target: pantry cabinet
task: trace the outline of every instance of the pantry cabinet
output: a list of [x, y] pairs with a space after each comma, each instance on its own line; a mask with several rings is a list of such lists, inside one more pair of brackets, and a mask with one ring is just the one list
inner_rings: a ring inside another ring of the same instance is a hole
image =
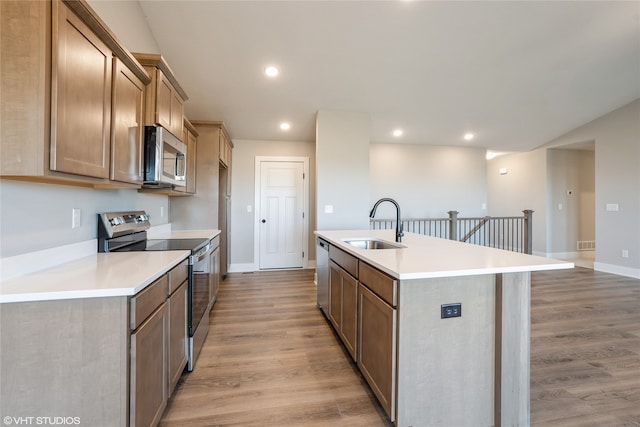
[[161, 55], [142, 53], [133, 53], [137, 60], [142, 64], [149, 75], [151, 80], [147, 87], [145, 103], [145, 124], [150, 126], [155, 125], [160, 125], [166, 129], [179, 139], [183, 140], [184, 102], [188, 100], [188, 96], [184, 90], [180, 85], [175, 75], [167, 63]]
[[55, 1], [29, 2], [7, 0], [0, 2], [0, 17], [3, 30], [0, 54], [3, 66], [0, 82], [2, 97], [0, 120], [0, 137], [2, 141], [0, 156], [0, 175], [4, 178], [100, 187], [126, 187], [137, 181], [129, 177], [124, 178], [115, 172], [122, 169], [121, 163], [112, 163], [112, 154], [118, 156], [116, 162], [121, 162], [120, 150], [112, 145], [121, 140], [123, 122], [120, 115], [113, 116], [113, 96], [117, 97], [118, 109], [127, 109], [141, 112], [139, 86], [135, 97], [120, 96], [122, 70], [137, 80], [135, 85], [145, 84], [150, 81], [148, 74], [129, 52], [125, 49], [85, 1]]
[[[137, 181], [129, 176], [123, 178], [117, 171], [123, 170], [121, 152], [113, 144], [119, 146], [122, 134], [120, 116], [113, 117], [113, 101], [140, 114], [139, 93], [134, 97], [121, 96], [123, 68], [137, 80], [135, 92], [150, 81], [148, 74], [129, 52], [124, 48], [85, 1], [54, 1], [28, 2], [8, 0], [0, 2], [1, 27], [11, 30], [3, 33], [0, 54], [3, 66], [0, 82], [2, 97], [0, 120], [0, 137], [2, 141], [0, 156], [0, 174], [3, 178], [102, 187], [125, 187]], [[134, 126], [136, 136], [141, 129]], [[112, 164], [115, 155], [116, 164]]]

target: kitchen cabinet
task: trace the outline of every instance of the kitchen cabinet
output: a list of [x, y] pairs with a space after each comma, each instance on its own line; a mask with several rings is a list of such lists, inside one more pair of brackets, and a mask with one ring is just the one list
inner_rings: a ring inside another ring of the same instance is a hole
[[144, 178], [143, 133], [144, 128], [143, 119], [143, 113], [145, 89], [144, 83], [128, 68], [122, 62], [116, 58], [114, 62], [112, 108], [111, 143], [111, 169], [110, 180], [128, 182], [135, 184], [142, 184]]
[[[166, 299], [167, 279], [166, 275], [159, 279], [133, 298], [131, 302], [131, 313], [132, 325], [130, 359], [130, 426], [148, 426], [157, 425], [167, 404], [168, 395], [167, 391], [169, 318]], [[148, 310], [152, 313], [145, 317]]]
[[[396, 338], [397, 309], [389, 303], [395, 301], [397, 281], [365, 263], [360, 263], [360, 282], [358, 290], [358, 342], [357, 365], [387, 414], [393, 422], [395, 418], [396, 362]], [[382, 299], [373, 289], [390, 298]]]
[[168, 340], [168, 396], [171, 397], [188, 361], [188, 279], [188, 264], [186, 260], [169, 272], [169, 285], [167, 295], [169, 317]]
[[109, 178], [112, 71], [112, 52], [82, 20], [67, 7], [61, 5], [58, 9], [57, 25], [58, 31], [52, 52], [52, 104], [51, 115], [52, 122], [50, 170], [100, 178]]
[[179, 139], [183, 140], [184, 103], [188, 100], [188, 96], [184, 90], [180, 85], [174, 73], [161, 55], [141, 53], [134, 53], [135, 58], [144, 66], [152, 81], [147, 85], [147, 89], [145, 103], [145, 124], [150, 126], [155, 125], [160, 125], [166, 129]]
[[[233, 148], [225, 126], [222, 121], [190, 121], [198, 133], [196, 145], [196, 197], [170, 197], [170, 221], [175, 229], [220, 229], [220, 275], [223, 279], [228, 272], [229, 260], [228, 255], [230, 251], [228, 235], [230, 228], [231, 166], [226, 167], [220, 160], [220, 144], [225, 142], [225, 136]], [[194, 216], [194, 212], [201, 213]]]
[[[158, 275], [156, 280], [134, 295], [89, 297], [75, 296], [70, 299], [60, 299], [3, 303], [0, 308], [2, 358], [0, 359], [3, 378], [0, 387], [3, 409], [17, 417], [49, 416], [56, 413], [70, 414], [81, 419], [83, 425], [108, 425], [144, 427], [156, 425], [160, 419], [175, 386], [186, 365], [187, 337], [187, 260], [183, 259], [173, 268]], [[80, 269], [69, 277], [80, 281], [87, 270]], [[122, 273], [109, 271], [109, 276], [119, 277]], [[111, 262], [100, 256], [99, 264]], [[149, 267], [142, 261], [141, 269]], [[107, 256], [124, 254], [99, 254]], [[158, 273], [148, 270], [149, 275]]]
[[219, 159], [222, 164], [227, 167], [231, 167], [232, 157], [232, 149], [233, 145], [229, 136], [224, 128], [223, 131], [220, 135], [219, 154]]
[[[330, 246], [329, 299], [329, 318], [349, 353], [355, 362], [357, 351], [357, 314], [358, 296], [357, 259], [335, 247]], [[345, 268], [341, 268], [340, 261]]]
[[[12, 29], [0, 42], [3, 71], [0, 81], [2, 94], [0, 173], [3, 178], [99, 187], [126, 187], [137, 180], [119, 175], [123, 168], [121, 155], [127, 155], [120, 149], [122, 114], [113, 118], [113, 97], [128, 108], [131, 101], [136, 115], [141, 112], [137, 96], [128, 98], [121, 79], [125, 68], [129, 77], [135, 76], [137, 86], [151, 81], [144, 69], [118, 41], [85, 1], [54, 1], [36, 2], [0, 1], [2, 25]], [[111, 165], [115, 155], [118, 163]], [[123, 110], [123, 115], [128, 116], [129, 112]], [[133, 133], [141, 132], [137, 127]]]

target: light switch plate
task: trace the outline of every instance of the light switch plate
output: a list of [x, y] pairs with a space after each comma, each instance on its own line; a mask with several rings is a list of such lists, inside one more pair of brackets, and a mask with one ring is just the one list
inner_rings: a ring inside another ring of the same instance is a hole
[[72, 228], [79, 228], [81, 224], [81, 209], [77, 208], [73, 208], [72, 211]]

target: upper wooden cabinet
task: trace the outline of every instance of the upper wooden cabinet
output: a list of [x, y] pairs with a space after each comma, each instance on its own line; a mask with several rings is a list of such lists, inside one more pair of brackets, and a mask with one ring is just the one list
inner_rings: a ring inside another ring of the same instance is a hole
[[134, 183], [142, 183], [144, 178], [143, 154], [144, 138], [143, 108], [144, 104], [145, 86], [137, 76], [119, 60], [115, 59], [114, 66], [112, 108], [111, 145], [111, 171], [110, 178], [113, 180]]
[[51, 85], [52, 101], [51, 120], [52, 124], [50, 166], [51, 170], [101, 178], [109, 178], [112, 71], [112, 52], [73, 11], [66, 7], [58, 7], [56, 21], [58, 32], [52, 47], [52, 74]]
[[188, 96], [178, 82], [175, 75], [161, 55], [140, 53], [133, 53], [137, 60], [143, 65], [150, 76], [151, 80], [147, 87], [145, 106], [146, 109], [145, 118], [146, 125], [161, 125], [179, 139], [183, 139], [184, 102], [188, 100]]
[[184, 121], [182, 140], [187, 146], [187, 151], [186, 155], [187, 160], [186, 181], [186, 185], [183, 187], [175, 187], [175, 191], [182, 192], [189, 194], [194, 194], [196, 191], [196, 179], [197, 157], [197, 146], [196, 148], [198, 133], [194, 126], [185, 118]]
[[226, 128], [222, 127], [222, 132], [220, 133], [219, 156], [220, 161], [225, 167], [230, 167], [232, 162], [232, 151], [233, 145], [226, 129]]
[[[2, 30], [0, 57], [4, 69], [0, 77], [1, 104], [0, 113], [0, 176], [7, 178], [92, 186], [128, 186], [114, 182], [137, 183], [137, 171], [121, 174], [129, 169], [129, 163], [139, 163], [139, 159], [128, 159], [132, 144], [142, 145], [141, 121], [129, 117], [141, 114], [140, 91], [151, 80], [145, 70], [120, 43], [85, 1], [50, 1], [30, 2], [8, 0], [0, 2], [0, 15]], [[113, 114], [113, 102], [117, 104], [117, 113]], [[130, 83], [122, 83], [125, 74]]]

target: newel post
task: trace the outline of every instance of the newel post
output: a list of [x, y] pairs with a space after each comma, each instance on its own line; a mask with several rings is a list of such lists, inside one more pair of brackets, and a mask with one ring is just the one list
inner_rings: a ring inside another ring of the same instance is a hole
[[448, 211], [449, 217], [449, 239], [452, 240], [458, 240], [457, 233], [457, 216], [459, 212], [455, 211], [451, 210], [453, 211]]
[[523, 234], [523, 248], [524, 252], [528, 254], [532, 254], [532, 241], [533, 237], [532, 230], [532, 218], [533, 210], [523, 210], [524, 215]]

